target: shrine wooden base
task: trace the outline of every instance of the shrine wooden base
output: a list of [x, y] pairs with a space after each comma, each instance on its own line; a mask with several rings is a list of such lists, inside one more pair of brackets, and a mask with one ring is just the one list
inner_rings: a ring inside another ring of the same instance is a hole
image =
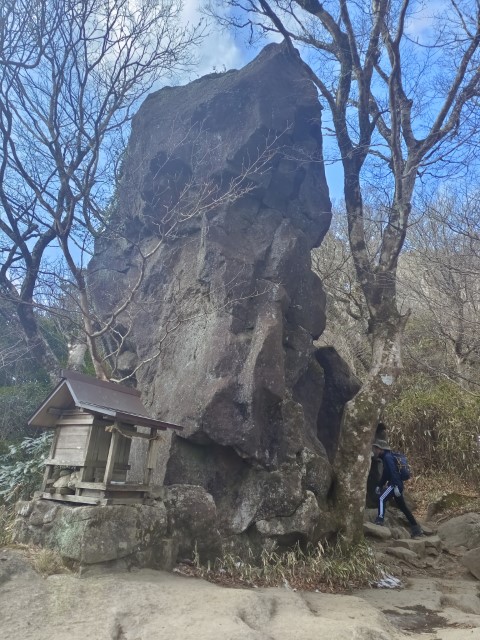
[[76, 485], [75, 490], [71, 489], [50, 487], [42, 491], [37, 492], [36, 496], [43, 499], [89, 505], [112, 505], [151, 504], [153, 501], [150, 494], [151, 486], [144, 484], [111, 484], [87, 482], [81, 482]]

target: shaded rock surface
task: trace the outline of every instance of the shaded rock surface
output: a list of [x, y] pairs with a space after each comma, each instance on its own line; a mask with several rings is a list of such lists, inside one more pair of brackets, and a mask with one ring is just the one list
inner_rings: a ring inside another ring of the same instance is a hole
[[[149, 96], [134, 119], [115, 210], [104, 238], [97, 242], [88, 272], [98, 310], [105, 318], [124, 301], [143, 268], [144, 275], [133, 302], [119, 318], [115, 328], [123, 343], [115, 364], [118, 375], [134, 375], [153, 416], [185, 426], [181, 436], [173, 436], [165, 476], [166, 484], [198, 485], [214, 496], [218, 526], [223, 536], [249, 535], [282, 536], [293, 530], [315, 537], [330, 530], [327, 500], [332, 481], [331, 460], [336, 447], [342, 408], [358, 389], [358, 383], [332, 349], [316, 352], [313, 343], [324, 329], [325, 298], [320, 281], [311, 271], [310, 250], [320, 244], [330, 224], [331, 208], [324, 173], [320, 127], [321, 110], [316, 91], [298, 58], [279, 45], [270, 45], [243, 70], [207, 76], [184, 87], [166, 88]], [[137, 248], [152, 256], [141, 262]], [[318, 524], [311, 526], [313, 512]]]
[[[384, 526], [374, 525], [372, 521], [375, 515], [375, 510], [367, 509], [364, 515], [364, 533], [375, 545], [375, 553], [378, 561], [388, 566], [395, 575], [411, 575], [412, 568], [419, 570], [428, 568], [433, 577], [451, 577], [460, 575], [462, 579], [470, 578], [480, 580], [480, 546], [478, 546], [478, 528], [480, 514], [473, 512], [454, 517], [438, 525], [438, 534], [436, 534], [436, 527], [431, 524], [420, 523], [424, 533], [420, 538], [411, 539], [404, 527], [407, 519], [396, 509], [389, 509]], [[455, 606], [466, 612], [477, 612], [469, 603], [463, 609], [457, 601]], [[396, 558], [402, 564], [392, 567], [388, 556]]]
[[217, 526], [217, 518], [216, 507], [211, 495], [199, 486], [175, 485], [166, 488], [164, 501], [167, 510], [170, 534], [176, 542], [178, 559], [191, 558], [192, 549], [196, 549], [202, 561], [212, 560], [221, 555], [221, 541]]

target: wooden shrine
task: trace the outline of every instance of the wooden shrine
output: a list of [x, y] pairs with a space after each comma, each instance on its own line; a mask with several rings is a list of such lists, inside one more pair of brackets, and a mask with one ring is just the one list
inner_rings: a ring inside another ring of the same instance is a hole
[[[140, 399], [140, 394], [137, 390], [114, 383], [101, 381], [72, 371], [61, 371], [61, 381], [29, 420], [29, 426], [55, 430], [41, 490], [36, 495], [45, 499], [86, 504], [123, 504], [142, 503], [150, 499], [152, 472], [155, 467], [160, 443], [159, 433], [168, 429], [182, 430], [182, 427], [150, 418]], [[131, 443], [135, 437], [148, 440], [142, 483], [134, 483], [127, 481]], [[148, 433], [138, 431], [138, 427], [148, 427]]]

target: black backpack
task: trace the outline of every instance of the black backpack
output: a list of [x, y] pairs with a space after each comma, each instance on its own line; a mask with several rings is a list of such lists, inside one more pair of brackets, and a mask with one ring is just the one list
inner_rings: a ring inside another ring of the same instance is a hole
[[391, 453], [395, 460], [400, 477], [402, 481], [410, 480], [411, 476], [411, 472], [406, 455], [401, 452], [396, 452], [392, 451]]

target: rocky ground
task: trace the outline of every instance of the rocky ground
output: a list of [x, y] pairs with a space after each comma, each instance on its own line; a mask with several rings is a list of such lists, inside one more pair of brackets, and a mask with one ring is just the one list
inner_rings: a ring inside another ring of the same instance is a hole
[[127, 571], [93, 568], [81, 575], [67, 573], [43, 577], [33, 568], [29, 551], [17, 548], [0, 549], [0, 637], [12, 640], [207, 640], [310, 640], [322, 638], [330, 640], [400, 640], [404, 639], [459, 640], [480, 638], [480, 582], [474, 576], [477, 570], [474, 550], [480, 546], [480, 514], [472, 513], [451, 519], [437, 527], [426, 527], [430, 535], [418, 541], [410, 541], [399, 520], [392, 518], [383, 529], [366, 522], [366, 530], [380, 559], [387, 568], [386, 585], [391, 587], [398, 583], [390, 576], [396, 576], [400, 582], [397, 588], [371, 588], [340, 595], [293, 591], [288, 588], [262, 589], [238, 589], [221, 587], [202, 580], [151, 570]]
[[[386, 620], [397, 630], [397, 634], [384, 636], [388, 638], [430, 638], [434, 640], [460, 640], [480, 637], [480, 515], [476, 513], [467, 513], [436, 524], [422, 524], [426, 536], [412, 541], [401, 519], [391, 515], [386, 521], [387, 527], [379, 527], [369, 522], [365, 522], [365, 533], [373, 543], [377, 557], [386, 568], [388, 575], [384, 585], [393, 587], [396, 581], [388, 576], [394, 576], [402, 583], [400, 588], [379, 588], [358, 590], [354, 594], [382, 613]], [[367, 512], [367, 520], [373, 520], [377, 512]]]

